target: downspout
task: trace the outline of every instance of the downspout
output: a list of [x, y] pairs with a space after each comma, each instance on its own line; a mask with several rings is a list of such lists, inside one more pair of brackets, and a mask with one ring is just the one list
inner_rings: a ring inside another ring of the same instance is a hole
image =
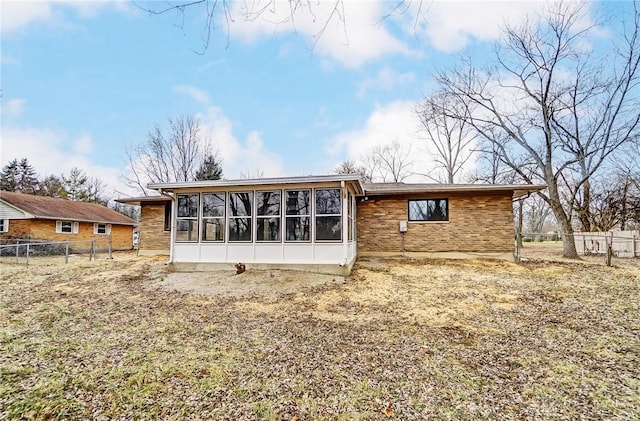
[[341, 222], [342, 220], [342, 231], [343, 253], [343, 257], [342, 262], [339, 266], [345, 266], [348, 261], [348, 223], [348, 194], [345, 181], [343, 180], [341, 183], [342, 213]]
[[174, 248], [176, 228], [175, 215], [176, 211], [175, 209], [176, 205], [175, 200], [175, 196], [161, 189], [160, 191], [161, 195], [167, 196], [171, 198], [171, 210], [170, 233], [170, 250], [169, 260], [165, 263], [169, 264], [173, 263], [174, 259]]

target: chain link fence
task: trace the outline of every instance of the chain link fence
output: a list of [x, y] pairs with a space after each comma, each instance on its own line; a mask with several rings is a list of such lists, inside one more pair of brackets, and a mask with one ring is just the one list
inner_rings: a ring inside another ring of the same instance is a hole
[[112, 248], [111, 237], [103, 239], [84, 240], [55, 242], [31, 239], [18, 239], [4, 240], [0, 241], [0, 263], [5, 264], [15, 264], [27, 266], [37, 264], [46, 264], [54, 262], [61, 262], [68, 263], [72, 259], [76, 260], [83, 259], [90, 261], [98, 259], [108, 259], [112, 258]]

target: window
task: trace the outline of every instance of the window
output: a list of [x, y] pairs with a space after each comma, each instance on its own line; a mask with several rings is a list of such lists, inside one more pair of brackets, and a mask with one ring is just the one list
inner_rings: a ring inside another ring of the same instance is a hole
[[111, 224], [106, 224], [94, 223], [93, 233], [96, 234], [106, 235], [111, 233]]
[[177, 208], [176, 231], [176, 241], [185, 242], [194, 242], [198, 241], [198, 218], [199, 194], [179, 194], [177, 197]]
[[281, 218], [281, 191], [264, 191], [256, 193], [256, 222], [257, 228], [256, 237], [256, 241], [261, 242], [267, 242], [269, 241], [276, 242], [281, 240], [280, 232]]
[[8, 232], [9, 224], [9, 220], [7, 219], [0, 219], [0, 233]]
[[164, 215], [164, 228], [163, 226], [164, 231], [170, 231], [171, 229], [172, 208], [172, 202], [167, 202], [166, 204], [165, 202]]
[[290, 190], [285, 192], [286, 198], [286, 211], [285, 215], [286, 227], [286, 241], [310, 241], [310, 213], [311, 209], [310, 198], [310, 190]]
[[252, 212], [253, 192], [244, 192], [240, 193], [229, 193], [229, 238], [228, 236], [229, 242], [252, 241]]
[[225, 225], [224, 221], [225, 211], [225, 193], [204, 193], [202, 196], [202, 241], [224, 241], [224, 231]]
[[449, 221], [448, 210], [448, 199], [424, 199], [422, 200], [409, 200], [408, 206], [409, 220], [412, 221]]
[[316, 230], [315, 235], [316, 241], [340, 241], [342, 237], [341, 194], [341, 189], [315, 189], [316, 200], [315, 204], [316, 212]]
[[78, 222], [66, 221], [56, 221], [56, 233], [77, 234], [78, 232], [79, 227], [79, 223]]

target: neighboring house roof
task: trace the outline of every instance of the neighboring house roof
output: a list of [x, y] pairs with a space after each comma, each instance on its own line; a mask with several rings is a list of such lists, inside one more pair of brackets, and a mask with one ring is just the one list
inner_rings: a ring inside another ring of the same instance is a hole
[[398, 183], [368, 183], [364, 185], [365, 195], [370, 196], [405, 194], [438, 193], [478, 193], [501, 192], [512, 192], [513, 199], [538, 191], [545, 189], [546, 185], [505, 185], [483, 184], [433, 184], [405, 183], [402, 182]]
[[115, 201], [120, 203], [139, 206], [144, 203], [145, 204], [159, 204], [169, 202], [173, 199], [168, 196], [155, 195], [157, 196], [146, 196], [138, 197], [124, 198], [116, 199]]
[[165, 190], [169, 191], [184, 188], [230, 187], [243, 186], [250, 186], [280, 184], [280, 185], [293, 184], [301, 184], [331, 182], [352, 182], [360, 194], [363, 190], [362, 183], [357, 175], [348, 174], [344, 175], [338, 174], [336, 175], [306, 176], [247, 179], [231, 180], [214, 180], [181, 182], [159, 183], [150, 183], [147, 187], [154, 190]]
[[43, 219], [68, 220], [83, 222], [93, 222], [126, 225], [136, 225], [137, 222], [117, 212], [102, 205], [91, 203], [79, 202], [49, 197], [18, 193], [12, 192], [0, 191], [0, 200], [26, 213], [30, 218]]

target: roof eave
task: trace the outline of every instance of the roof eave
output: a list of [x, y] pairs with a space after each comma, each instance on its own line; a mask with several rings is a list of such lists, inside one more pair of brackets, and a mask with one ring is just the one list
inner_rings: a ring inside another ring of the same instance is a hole
[[453, 185], [450, 187], [441, 186], [443, 187], [407, 188], [401, 188], [378, 190], [365, 190], [365, 196], [390, 196], [394, 195], [446, 193], [446, 194], [459, 193], [506, 192], [511, 191], [514, 199], [545, 189], [547, 185], [482, 185], [459, 186]]
[[329, 176], [320, 176], [288, 177], [267, 178], [253, 179], [227, 180], [212, 180], [184, 182], [156, 183], [147, 184], [147, 188], [159, 191], [172, 191], [177, 189], [194, 188], [229, 187], [267, 185], [271, 184], [276, 185], [316, 183], [329, 182], [351, 182], [355, 183], [360, 191], [364, 192], [363, 186], [358, 176], [352, 175], [333, 175]]

